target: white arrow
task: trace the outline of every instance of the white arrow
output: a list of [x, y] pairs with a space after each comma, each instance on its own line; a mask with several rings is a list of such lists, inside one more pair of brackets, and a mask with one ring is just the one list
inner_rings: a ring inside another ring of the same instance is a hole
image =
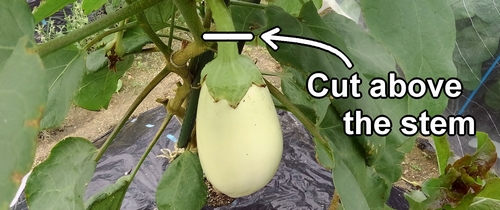
[[254, 37], [253, 33], [249, 32], [206, 32], [202, 34], [202, 39], [205, 41], [250, 41], [254, 39]]
[[333, 54], [340, 58], [344, 63], [344, 64], [348, 69], [352, 69], [353, 65], [350, 59], [340, 50], [335, 47], [325, 43], [313, 40], [303, 38], [288, 36], [281, 36], [277, 34], [282, 30], [278, 27], [276, 27], [262, 33], [260, 37], [265, 43], [275, 51], [276, 51], [280, 48], [274, 43], [274, 41], [278, 42], [282, 42], [299, 44], [313, 47], [324, 50]]

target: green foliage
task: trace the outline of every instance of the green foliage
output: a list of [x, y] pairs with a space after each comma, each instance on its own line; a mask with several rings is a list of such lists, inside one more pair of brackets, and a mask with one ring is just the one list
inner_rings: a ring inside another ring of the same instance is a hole
[[203, 172], [197, 155], [187, 151], [183, 153], [170, 164], [164, 173], [157, 187], [156, 202], [160, 210], [169, 209], [201, 209], [205, 204], [207, 196], [207, 189], [203, 179]]
[[293, 16], [299, 16], [299, 14], [304, 3], [305, 2], [313, 1], [311, 2], [313, 2], [316, 8], [320, 8], [322, 5], [323, 0], [265, 0], [270, 4], [268, 5], [273, 5], [279, 7], [280, 7], [286, 11], [284, 12], [286, 12]]
[[35, 167], [28, 179], [25, 190], [28, 205], [32, 208], [37, 209], [84, 209], [83, 197], [85, 193], [86, 185], [91, 179], [97, 164], [94, 158], [97, 152], [96, 148], [91, 142], [86, 139], [81, 138], [69, 137], [59, 142], [52, 150], [47, 160]]
[[433, 138], [436, 149], [437, 163], [438, 161], [439, 171], [440, 175], [443, 175], [445, 173], [445, 169], [448, 164], [449, 159], [452, 155], [452, 151], [450, 149], [448, 140], [446, 135], [442, 135], [444, 136], [435, 137]]
[[115, 93], [118, 81], [122, 76], [131, 66], [134, 60], [134, 55], [124, 57], [124, 61], [118, 61], [116, 73], [107, 66], [106, 66], [95, 72], [90, 73], [84, 76], [80, 86], [73, 100], [75, 104], [83, 108], [90, 110], [94, 110], [98, 111], [102, 108], [107, 109], [108, 106], [113, 94]]
[[79, 50], [74, 46], [69, 46], [58, 51], [42, 59], [47, 72], [48, 86], [49, 94], [47, 100], [47, 107], [44, 111], [44, 115], [41, 124], [41, 129], [45, 129], [59, 126], [65, 119], [70, 107], [72, 99], [79, 85], [86, 70], [85, 65], [85, 58], [86, 52]]
[[96, 10], [100, 8], [106, 3], [109, 1], [107, 0], [83, 0], [82, 7], [83, 10], [86, 15], [87, 15]]
[[41, 4], [33, 12], [34, 19], [35, 23], [37, 23], [46, 18], [65, 7], [67, 5], [72, 3], [76, 1], [77, 0], [44, 0], [46, 1], [41, 1]]
[[114, 184], [107, 187], [101, 191], [90, 197], [85, 203], [85, 210], [118, 210], [121, 208], [121, 204], [125, 196], [125, 194], [131, 182], [133, 177], [131, 175], [127, 175], [119, 178]]
[[[491, 206], [498, 206], [500, 203], [499, 194], [493, 190], [500, 188], [500, 182], [498, 178], [489, 178], [489, 171], [497, 159], [497, 155], [495, 147], [488, 135], [482, 132], [478, 132], [476, 136], [478, 140], [477, 150], [473, 156], [467, 154], [452, 164], [448, 164], [443, 173], [437, 178], [432, 178], [426, 181], [422, 185], [421, 192], [415, 192], [404, 196], [409, 200], [411, 209], [419, 210], [420, 209], [466, 209], [470, 206], [474, 209], [479, 209]], [[486, 199], [488, 201], [483, 203]]]
[[24, 175], [30, 170], [35, 154], [36, 144], [39, 128], [39, 120], [41, 119], [47, 98], [47, 91], [45, 79], [47, 74], [39, 56], [33, 52], [34, 38], [34, 26], [28, 5], [24, 1], [8, 0], [0, 2], [0, 17], [4, 22], [0, 30], [1, 37], [0, 42], [0, 97], [2, 101], [0, 105], [0, 166], [0, 199], [0, 209], [7, 209], [19, 186]]

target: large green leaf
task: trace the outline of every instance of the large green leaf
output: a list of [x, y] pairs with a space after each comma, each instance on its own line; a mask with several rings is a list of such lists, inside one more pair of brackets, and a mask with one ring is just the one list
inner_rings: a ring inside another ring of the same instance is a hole
[[97, 111], [103, 108], [107, 109], [110, 101], [117, 88], [118, 81], [122, 76], [131, 66], [134, 60], [133, 55], [124, 57], [124, 61], [117, 62], [117, 71], [115, 72], [111, 70], [107, 66], [95, 72], [90, 73], [84, 76], [83, 80], [77, 92], [77, 94], [72, 101], [77, 105], [81, 107], [89, 110], [93, 110]]
[[0, 60], [3, 64], [0, 68], [0, 96], [3, 100], [0, 106], [0, 151], [0, 185], [0, 209], [6, 209], [10, 203], [15, 194], [23, 176], [30, 170], [34, 158], [40, 121], [47, 97], [47, 89], [45, 79], [46, 75], [40, 57], [28, 48], [28, 37], [23, 37], [17, 42], [17, 46], [9, 47], [12, 51], [7, 59]]
[[307, 2], [312, 1], [317, 9], [321, 8], [323, 0], [266, 0], [270, 6], [271, 5], [272, 5], [280, 7], [293, 16], [298, 16], [302, 7], [302, 2]]
[[23, 177], [31, 168], [35, 154], [36, 144], [39, 128], [39, 124], [47, 97], [46, 76], [41, 58], [31, 49], [34, 43], [34, 24], [30, 9], [26, 1], [12, 0], [2, 0], [0, 4], [0, 18], [2, 22], [0, 29], [0, 97], [2, 101], [0, 105], [0, 166], [0, 209], [7, 209], [19, 186]]
[[433, 139], [436, 149], [436, 153], [439, 170], [440, 175], [444, 174], [445, 173], [445, 169], [448, 164], [448, 161], [451, 155], [452, 155], [452, 151], [450, 149], [448, 140], [446, 135], [444, 135], [439, 137], [435, 136], [434, 135]]
[[498, 38], [486, 36], [476, 32], [476, 26], [469, 26], [457, 32], [456, 45], [453, 55], [453, 60], [457, 68], [458, 77], [466, 89], [470, 90], [474, 89], [479, 85], [481, 76], [481, 67], [483, 62], [491, 58], [497, 50], [499, 41]]
[[56, 144], [52, 150], [47, 160], [35, 167], [28, 179], [25, 192], [28, 205], [31, 209], [46, 209], [50, 210], [57, 209], [61, 209], [84, 210], [84, 205], [83, 199], [87, 183], [91, 180], [93, 174], [97, 163], [94, 159], [97, 152], [96, 147], [88, 140], [81, 138], [69, 137]]
[[203, 173], [198, 156], [188, 151], [186, 151], [174, 160], [167, 168], [159, 182], [156, 193], [156, 202], [159, 210], [170, 209], [201, 209], [205, 204], [207, 196], [207, 189], [203, 179]]
[[144, 11], [146, 17], [149, 23], [155, 32], [156, 31], [157, 31], [168, 26], [170, 24], [169, 21], [174, 11], [173, 9], [174, 5], [172, 0], [165, 0], [160, 3]]
[[[456, 69], [451, 58], [455, 45], [455, 21], [453, 13], [447, 1], [421, 0], [404, 0], [398, 1], [382, 0], [378, 1], [366, 0], [361, 0], [360, 3], [367, 27], [372, 35], [378, 40], [392, 53], [405, 76], [407, 80], [414, 78], [448, 78], [457, 76]], [[422, 107], [432, 107], [432, 110], [428, 110], [430, 117], [441, 113], [447, 105], [448, 98], [442, 94], [439, 99], [434, 99], [428, 94], [422, 98], [418, 99], [409, 98], [408, 109], [410, 115], [416, 116], [422, 111]]]
[[43, 2], [42, 0], [38, 8], [34, 11], [33, 10], [33, 15], [35, 20], [35, 24], [46, 18], [65, 7], [67, 5], [72, 3], [76, 1], [77, 0], [44, 0]]
[[[335, 165], [332, 172], [334, 185], [336, 190], [340, 196], [342, 206], [346, 209], [383, 209], [385, 201], [388, 199], [392, 182], [383, 178], [374, 168], [366, 165], [362, 146], [352, 137], [345, 135], [339, 113], [331, 106], [329, 107], [326, 119], [321, 126], [321, 134], [330, 142], [328, 142], [333, 151]], [[393, 170], [398, 170], [398, 168], [392, 166]]]
[[78, 50], [75, 45], [71, 45], [47, 56], [43, 58], [45, 68], [47, 69], [48, 79], [48, 86], [49, 93], [47, 101], [47, 108], [44, 112], [43, 118], [41, 122], [41, 129], [45, 129], [57, 126], [63, 122], [70, 107], [72, 99], [82, 80], [85, 70], [86, 72], [85, 61], [86, 52]]
[[448, 0], [448, 2], [452, 9], [455, 17], [455, 19], [469, 18], [475, 16], [476, 12], [476, 9], [475, 4], [477, 0]]
[[114, 184], [107, 187], [101, 191], [95, 194], [86, 201], [85, 202], [85, 210], [119, 210], [129, 185], [132, 179], [132, 175], [125, 175], [127, 176], [120, 177]]

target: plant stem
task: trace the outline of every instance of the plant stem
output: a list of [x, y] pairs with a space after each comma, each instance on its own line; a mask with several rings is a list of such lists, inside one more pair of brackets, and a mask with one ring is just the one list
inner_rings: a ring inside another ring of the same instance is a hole
[[83, 47], [84, 50], [87, 50], [105, 37], [111, 34], [128, 29], [134, 27], [139, 23], [135, 22], [131, 22], [131, 23], [108, 30], [107, 30], [100, 34]]
[[238, 1], [232, 0], [230, 1], [230, 5], [234, 5], [247, 7], [252, 8], [259, 9], [263, 10], [267, 8], [267, 5], [252, 3], [242, 1]]
[[198, 43], [203, 43], [205, 42], [201, 39], [201, 35], [204, 31], [200, 18], [197, 12], [196, 1], [197, 0], [172, 0], [181, 14], [184, 18], [189, 29], [191, 33], [194, 38], [194, 41]]
[[[143, 11], [141, 11], [135, 15], [138, 21], [140, 26], [148, 36], [164, 55], [166, 58], [170, 57], [172, 50], [157, 36], [155, 31], [153, 30], [148, 21]], [[126, 0], [127, 4], [133, 4], [132, 0]]]
[[164, 120], [156, 133], [154, 137], [148, 146], [146, 150], [141, 157], [139, 161], [135, 167], [131, 174], [131, 180], [133, 179], [140, 168], [140, 167], [152, 149], [156, 144], [158, 140], [161, 135], [172, 118], [174, 116], [170, 113], [167, 113], [167, 114], [164, 119]]
[[174, 6], [173, 5], [172, 10], [171, 22], [169, 34], [168, 46], [171, 50], [172, 44], [172, 42], [174, 38], [174, 31], [176, 15], [175, 16], [176, 7]]
[[98, 151], [99, 151], [94, 160], [97, 162], [101, 157], [117, 135], [118, 133], [125, 124], [128, 119], [139, 105], [154, 88], [171, 72], [169, 68], [164, 68], [162, 71], [157, 74], [145, 88], [134, 101], [128, 109], [122, 118], [120, 122], [114, 129], [103, 145]]
[[[231, 15], [229, 10], [223, 0], [206, 0], [207, 4], [212, 12], [212, 16], [216, 25], [217, 31], [224, 32], [234, 32], [235, 30]], [[234, 60], [234, 56], [235, 57], [239, 55], [237, 46], [237, 42], [218, 42], [218, 57], [219, 57], [228, 61]]]
[[43, 44], [38, 45], [35, 50], [42, 58], [46, 56], [51, 53], [63, 48], [73, 43], [83, 39], [89, 36], [107, 28], [120, 21], [130, 17], [138, 13], [163, 1], [164, 0], [139, 0], [126, 6], [120, 10], [107, 15], [81, 28], [75, 30], [71, 32], [66, 35], [52, 40]]
[[301, 110], [297, 107], [285, 96], [275, 87], [268, 81], [265, 78], [264, 80], [271, 94], [286, 107], [286, 109], [290, 111], [293, 115], [299, 119], [306, 128], [314, 137], [314, 138], [318, 139], [325, 144], [326, 147], [329, 148], [328, 141], [324, 139], [320, 132], [316, 127], [304, 114]]
[[180, 41], [182, 41], [186, 40], [187, 42], [187, 40], [180, 37], [167, 35], [168, 34], [157, 34], [159, 37], [163, 37], [170, 38]]

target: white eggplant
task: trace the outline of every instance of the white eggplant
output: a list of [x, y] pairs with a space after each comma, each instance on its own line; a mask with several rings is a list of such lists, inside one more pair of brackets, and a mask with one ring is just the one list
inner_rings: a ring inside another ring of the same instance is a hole
[[198, 153], [203, 170], [207, 178], [216, 189], [233, 198], [249, 195], [264, 187], [272, 178], [276, 172], [280, 163], [283, 149], [283, 138], [279, 120], [271, 96], [267, 87], [262, 87], [252, 84], [236, 108], [231, 107], [227, 100], [223, 99], [216, 102], [209, 92], [205, 82], [203, 83], [199, 98], [196, 127]]

